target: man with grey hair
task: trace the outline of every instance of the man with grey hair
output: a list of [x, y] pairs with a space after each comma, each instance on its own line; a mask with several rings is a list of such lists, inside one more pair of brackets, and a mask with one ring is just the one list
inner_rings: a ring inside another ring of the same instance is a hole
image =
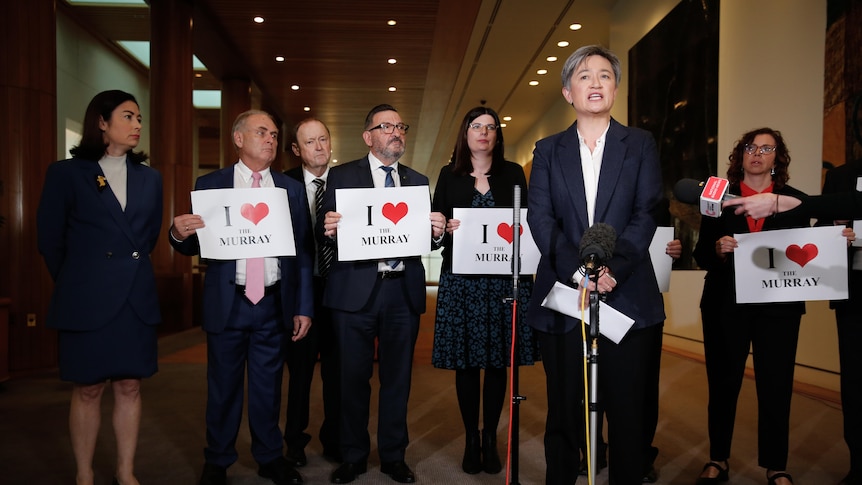
[[[302, 484], [302, 477], [282, 456], [283, 444], [279, 423], [285, 340], [298, 341], [306, 336], [313, 316], [312, 273], [314, 248], [307, 202], [302, 184], [270, 168], [277, 155], [278, 133], [274, 119], [267, 112], [252, 110], [239, 114], [233, 126], [233, 139], [239, 158], [233, 165], [198, 178], [194, 190], [233, 188], [275, 187], [284, 189], [288, 198], [297, 256], [268, 257], [231, 260], [208, 260], [203, 290], [203, 329], [207, 334], [207, 386], [205, 462], [199, 485], [225, 485], [227, 468], [239, 458], [235, 446], [242, 415], [246, 369], [248, 377], [248, 420], [252, 438], [251, 451], [259, 466], [258, 474], [273, 481], [277, 485]], [[182, 214], [175, 217], [169, 232], [170, 243], [179, 252], [186, 255], [200, 255], [200, 246], [197, 231], [205, 226], [203, 218], [196, 214]]]

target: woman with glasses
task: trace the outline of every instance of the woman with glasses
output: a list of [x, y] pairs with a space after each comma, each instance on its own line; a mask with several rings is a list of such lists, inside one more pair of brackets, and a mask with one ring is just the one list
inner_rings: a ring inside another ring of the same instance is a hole
[[[759, 304], [736, 304], [734, 276], [734, 248], [738, 247], [734, 234], [793, 228], [809, 227], [810, 221], [806, 215], [780, 214], [773, 218], [758, 219], [726, 209], [719, 218], [703, 217], [694, 256], [699, 266], [707, 271], [701, 302], [704, 346], [709, 396], [708, 407], [708, 431], [710, 442], [710, 457], [695, 484], [706, 485], [728, 481], [731, 443], [738, 398], [750, 346], [753, 354], [758, 410], [758, 464], [765, 468], [769, 485], [790, 485], [793, 479], [786, 471], [788, 451], [790, 407], [799, 327], [805, 308], [804, 302], [790, 302]], [[729, 156], [730, 163], [727, 172], [731, 194], [745, 196], [766, 193], [798, 197], [806, 195], [788, 185], [790, 155], [781, 133], [770, 128], [762, 128], [746, 133], [738, 140]]]
[[[512, 295], [512, 278], [508, 276], [482, 276], [452, 274], [452, 234], [459, 229], [460, 221], [452, 218], [454, 208], [514, 207], [513, 185], [521, 186], [521, 206], [526, 207], [527, 193], [525, 176], [522, 166], [504, 159], [503, 131], [497, 113], [488, 107], [475, 107], [466, 114], [449, 164], [441, 170], [434, 193], [432, 210], [441, 212], [447, 217], [446, 232], [443, 242], [443, 259], [438, 292], [432, 364], [438, 368], [455, 370], [456, 392], [466, 435], [466, 444], [461, 468], [468, 474], [501, 472], [502, 466], [496, 444], [496, 431], [506, 398], [507, 378], [506, 366], [510, 364], [511, 332], [511, 303], [503, 300]], [[519, 287], [518, 316], [518, 365], [531, 365], [539, 357], [530, 329], [525, 323], [526, 306], [532, 289], [532, 277], [522, 277]], [[481, 440], [479, 430], [480, 406], [483, 428]], [[481, 382], [481, 369], [484, 369], [484, 387]]]

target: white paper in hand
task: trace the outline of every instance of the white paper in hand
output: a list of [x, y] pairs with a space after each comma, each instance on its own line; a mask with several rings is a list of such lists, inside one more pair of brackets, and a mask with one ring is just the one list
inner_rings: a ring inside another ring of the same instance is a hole
[[[572, 288], [557, 281], [554, 286], [542, 302], [542, 306], [580, 320], [582, 316], [580, 305], [580, 294], [579, 290]], [[599, 333], [615, 343], [620, 342], [634, 323], [632, 319], [600, 300], [599, 305], [600, 318], [599, 323]], [[588, 326], [590, 321], [589, 305], [583, 310], [583, 317]]]

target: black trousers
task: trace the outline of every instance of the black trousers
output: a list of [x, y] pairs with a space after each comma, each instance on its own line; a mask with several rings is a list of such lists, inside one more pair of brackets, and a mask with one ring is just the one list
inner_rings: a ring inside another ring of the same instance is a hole
[[850, 290], [850, 300], [842, 302], [836, 302], [834, 306], [836, 314], [840, 369], [841, 396], [844, 419], [844, 438], [849, 448], [851, 472], [856, 476], [862, 476], [862, 354], [857, 347], [862, 340], [862, 271], [851, 271], [849, 280]]
[[[618, 345], [603, 337], [599, 339], [598, 369], [600, 405], [605, 411], [608, 423], [609, 461], [609, 477], [611, 485], [635, 485], [641, 483], [643, 473], [645, 432], [644, 415], [649, 377], [649, 362], [656, 346], [661, 346], [661, 325], [654, 325], [647, 328], [631, 330]], [[588, 428], [583, 411], [585, 401], [583, 345], [580, 329], [576, 329], [565, 334], [550, 334], [537, 331], [545, 369], [548, 398], [548, 413], [545, 433], [546, 485], [571, 485], [578, 475], [580, 443]]]
[[337, 342], [330, 311], [322, 305], [322, 297], [326, 278], [314, 277], [315, 313], [311, 327], [306, 337], [296, 342], [287, 339], [286, 360], [289, 373], [284, 440], [289, 449], [302, 449], [310, 442], [311, 436], [306, 430], [308, 426], [311, 401], [310, 392], [316, 364], [319, 358], [322, 383], [322, 400], [324, 417], [319, 436], [324, 452], [331, 453], [339, 452], [340, 390], [340, 360]]

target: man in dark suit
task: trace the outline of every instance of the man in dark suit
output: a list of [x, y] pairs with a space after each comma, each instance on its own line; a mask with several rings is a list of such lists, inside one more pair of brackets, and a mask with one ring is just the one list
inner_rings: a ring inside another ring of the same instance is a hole
[[[541, 255], [528, 321], [538, 332], [547, 380], [548, 410], [545, 436], [546, 484], [572, 484], [578, 475], [579, 443], [586, 428], [580, 402], [585, 401], [583, 381], [583, 345], [579, 320], [540, 306], [542, 301], [556, 282], [577, 283], [585, 292], [598, 291], [607, 295], [607, 303], [634, 320], [634, 325], [618, 344], [600, 337], [599, 392], [608, 422], [610, 478], [617, 485], [640, 484], [643, 477], [645, 430], [643, 409], [649, 380], [645, 364], [656, 347], [660, 345], [663, 304], [647, 250], [656, 226], [652, 212], [661, 197], [661, 178], [655, 142], [649, 132], [621, 125], [610, 116], [620, 77], [619, 59], [611, 52], [599, 46], [585, 46], [573, 53], [562, 68], [563, 96], [577, 113], [577, 122], [563, 132], [536, 142], [530, 184], [528, 220]], [[586, 229], [599, 222], [608, 224], [616, 230], [615, 251], [599, 274], [588, 282], [582, 278], [579, 246]]]
[[[835, 310], [838, 338], [842, 408], [844, 417], [844, 437], [850, 452], [850, 471], [839, 485], [862, 485], [862, 356], [856, 347], [862, 340], [862, 251], [857, 247], [850, 246], [849, 251], [849, 272], [848, 277], [849, 299], [830, 302], [830, 307]], [[862, 192], [862, 158], [834, 168], [827, 172], [822, 192], [824, 194], [850, 192]], [[849, 220], [818, 220], [817, 225], [850, 224]]]
[[[340, 402], [339, 361], [336, 339], [329, 310], [322, 305], [326, 276], [332, 260], [332, 253], [321, 247], [317, 252], [314, 271], [314, 287], [315, 313], [314, 324], [304, 339], [294, 342], [289, 340], [286, 359], [289, 372], [288, 393], [284, 439], [287, 446], [286, 458], [293, 466], [300, 467], [308, 464], [304, 449], [312, 437], [306, 431], [309, 421], [311, 387], [315, 366], [319, 354], [323, 394], [324, 419], [319, 432], [319, 438], [323, 447], [323, 455], [335, 461], [341, 462], [339, 439]], [[312, 221], [316, 218], [317, 196], [324, 190], [329, 171], [328, 164], [331, 157], [331, 141], [329, 129], [322, 121], [308, 117], [294, 126], [292, 150], [302, 161], [302, 165], [284, 173], [304, 184]]]
[[[248, 418], [252, 439], [252, 453], [259, 466], [259, 475], [270, 479], [278, 485], [302, 483], [302, 478], [282, 455], [282, 434], [279, 429], [281, 387], [286, 339], [299, 340], [308, 332], [313, 314], [312, 275], [314, 249], [307, 201], [301, 184], [281, 173], [269, 170], [277, 154], [278, 132], [273, 118], [266, 112], [253, 110], [241, 113], [233, 124], [233, 138], [240, 160], [230, 167], [199, 177], [194, 190], [225, 188], [278, 187], [285, 189], [288, 197], [296, 247], [296, 257], [259, 258], [208, 261], [203, 290], [203, 328], [207, 333], [207, 372], [208, 390], [206, 416], [207, 442], [201, 485], [226, 484], [226, 469], [238, 459], [235, 444], [242, 416], [244, 373], [248, 372]], [[171, 245], [182, 254], [195, 255], [201, 251], [196, 231], [205, 224], [200, 215], [183, 214], [175, 217], [169, 232]]]
[[[407, 413], [414, 348], [418, 332], [420, 315], [425, 312], [425, 271], [419, 256], [394, 260], [336, 261], [331, 268], [324, 296], [324, 304], [331, 309], [341, 355], [341, 449], [344, 463], [331, 474], [331, 483], [349, 483], [366, 470], [370, 447], [368, 426], [371, 387], [369, 381], [372, 375], [376, 339], [378, 343], [379, 379], [380, 383], [377, 439], [382, 471], [399, 483], [413, 483], [415, 476], [404, 460], [408, 442]], [[429, 185], [427, 177], [398, 162], [406, 148], [405, 139], [408, 128], [392, 105], [378, 105], [366, 117], [363, 138], [370, 151], [366, 157], [330, 169], [323, 207], [317, 215], [316, 235], [318, 243], [334, 247], [341, 214], [335, 211], [335, 191], [339, 189]], [[430, 214], [433, 236], [438, 244], [444, 234], [445, 218], [440, 212]]]

